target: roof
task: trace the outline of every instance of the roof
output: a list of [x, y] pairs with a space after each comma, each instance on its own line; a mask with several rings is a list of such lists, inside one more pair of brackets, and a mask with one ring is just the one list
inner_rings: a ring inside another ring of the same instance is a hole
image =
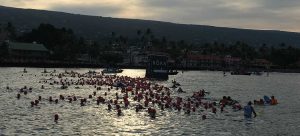
[[13, 42], [9, 42], [8, 45], [9, 49], [22, 50], [38, 51], [49, 51], [47, 50], [49, 49], [45, 48], [46, 47], [42, 44], [28, 43], [21, 43]]
[[221, 61], [224, 59], [220, 57], [219, 56], [211, 55], [188, 55], [188, 58], [192, 60], [216, 60]]
[[256, 60], [252, 61], [252, 63], [266, 65], [271, 64], [271, 62], [265, 59], [254, 59]]

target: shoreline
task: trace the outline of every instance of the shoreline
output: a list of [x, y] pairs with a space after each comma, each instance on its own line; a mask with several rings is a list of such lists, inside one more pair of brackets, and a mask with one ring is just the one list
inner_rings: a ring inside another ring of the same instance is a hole
[[[105, 68], [107, 65], [99, 63], [98, 64], [94, 63], [77, 63], [73, 62], [59, 63], [15, 63], [9, 62], [11, 63], [5, 62], [0, 62], [0, 67], [17, 67], [36, 68]], [[173, 68], [174, 70], [183, 71], [224, 71], [224, 69], [220, 68], [208, 68], [210, 69], [204, 68], [185, 68], [179, 67], [177, 68]], [[287, 69], [277, 68], [273, 68], [268, 70], [270, 72], [289, 73], [300, 73], [300, 69]], [[117, 65], [118, 68], [123, 69], [146, 69], [146, 66], [139, 66], [121, 65]], [[249, 68], [249, 71], [259, 71], [266, 72], [267, 70], [263, 68]], [[226, 72], [230, 72], [231, 71], [227, 69]]]

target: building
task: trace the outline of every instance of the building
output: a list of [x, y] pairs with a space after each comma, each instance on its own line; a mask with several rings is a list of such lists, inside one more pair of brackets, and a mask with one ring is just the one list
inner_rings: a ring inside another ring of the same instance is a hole
[[50, 51], [42, 44], [30, 43], [26, 43], [10, 42], [6, 42], [5, 45], [7, 47], [8, 53], [8, 58], [13, 59], [33, 60], [43, 60], [48, 59], [50, 55]]
[[130, 46], [127, 50], [126, 56], [123, 58], [125, 58], [124, 63], [131, 66], [145, 66], [147, 65], [148, 57], [147, 53], [141, 48], [136, 46]]
[[225, 69], [229, 69], [229, 70], [237, 68], [239, 68], [241, 64], [241, 58], [235, 57], [229, 56], [231, 55], [226, 55], [224, 58]]
[[197, 55], [189, 54], [187, 57], [187, 58], [183, 65], [186, 65], [187, 68], [205, 69], [221, 69], [222, 67], [223, 62], [223, 58], [218, 56], [212, 55]]
[[156, 79], [167, 80], [168, 78], [168, 56], [162, 55], [152, 55], [152, 54], [148, 56], [148, 64], [146, 70], [146, 75], [144, 75], [148, 78], [152, 78]]
[[273, 64], [269, 61], [265, 59], [255, 59], [251, 62], [252, 66], [264, 68], [272, 65]]

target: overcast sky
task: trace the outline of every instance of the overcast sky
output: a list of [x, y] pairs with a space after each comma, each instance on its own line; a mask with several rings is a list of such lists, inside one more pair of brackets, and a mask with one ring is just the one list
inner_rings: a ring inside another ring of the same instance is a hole
[[165, 21], [177, 23], [206, 25], [242, 28], [277, 30], [300, 32], [300, 0], [0, 0], [0, 4], [6, 6], [24, 8], [41, 9], [66, 12], [80, 14], [124, 18], [131, 18], [153, 20]]

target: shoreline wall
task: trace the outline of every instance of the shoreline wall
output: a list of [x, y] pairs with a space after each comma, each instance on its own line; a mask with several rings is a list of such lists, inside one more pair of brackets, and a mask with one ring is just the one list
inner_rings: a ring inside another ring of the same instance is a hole
[[[41, 62], [38, 63], [34, 62], [29, 62], [23, 63], [17, 62], [19, 63], [11, 62], [0, 62], [0, 67], [27, 67], [46, 68], [104, 68], [108, 65], [106, 64], [90, 63], [86, 63], [66, 62], [57, 62], [53, 63]], [[271, 68], [268, 70], [264, 68], [250, 68], [247, 70], [252, 71], [261, 71], [268, 72], [266, 71], [272, 72], [291, 73], [300, 73], [300, 69], [299, 68], [289, 69], [278, 68], [274, 67], [275, 68]], [[180, 67], [176, 68], [172, 68], [175, 70], [192, 71], [204, 71], [202, 70], [209, 71], [223, 71], [225, 70], [224, 69], [218, 68], [209, 68], [211, 69], [203, 68], [185, 68]], [[118, 68], [125, 69], [146, 69], [146, 66], [142, 66], [124, 65], [117, 65]], [[229, 71], [231, 70], [226, 69], [225, 71]]]

